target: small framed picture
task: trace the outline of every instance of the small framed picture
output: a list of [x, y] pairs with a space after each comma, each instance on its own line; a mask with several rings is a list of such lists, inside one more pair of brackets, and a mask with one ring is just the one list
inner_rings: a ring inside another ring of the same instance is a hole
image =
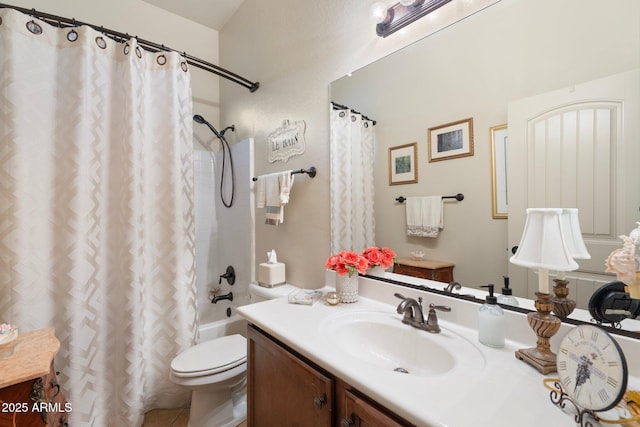
[[469, 118], [428, 129], [428, 149], [429, 147], [428, 158], [429, 162], [433, 162], [450, 159], [468, 156], [473, 156], [474, 152], [473, 133], [473, 119]]
[[389, 185], [405, 184], [418, 182], [417, 159], [417, 142], [389, 148]]
[[491, 156], [492, 196], [492, 217], [496, 219], [508, 219], [507, 179], [507, 167], [508, 133], [507, 124], [496, 126], [490, 128], [490, 138], [491, 144], [490, 148]]

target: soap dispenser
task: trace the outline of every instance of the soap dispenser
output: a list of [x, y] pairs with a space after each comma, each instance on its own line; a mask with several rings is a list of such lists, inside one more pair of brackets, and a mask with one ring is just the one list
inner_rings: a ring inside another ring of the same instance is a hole
[[489, 294], [486, 298], [486, 302], [481, 305], [478, 314], [478, 336], [479, 342], [487, 346], [497, 348], [501, 348], [505, 346], [506, 322], [503, 309], [497, 303], [497, 299], [494, 295], [494, 284], [481, 286], [489, 289]]
[[504, 282], [504, 286], [502, 289], [502, 294], [497, 296], [497, 302], [500, 304], [504, 304], [514, 306], [519, 306], [518, 300], [512, 294], [512, 290], [509, 286], [509, 277], [503, 275]]

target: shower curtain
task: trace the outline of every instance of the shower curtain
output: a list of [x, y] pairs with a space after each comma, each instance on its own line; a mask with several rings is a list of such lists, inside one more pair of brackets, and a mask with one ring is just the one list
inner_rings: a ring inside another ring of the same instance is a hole
[[10, 9], [0, 9], [0, 321], [14, 324], [21, 332], [53, 326], [61, 345], [55, 361], [63, 390], [73, 410], [68, 414], [71, 426], [141, 426], [144, 412], [155, 407], [174, 407], [188, 403], [189, 393], [168, 380], [171, 358], [193, 343], [196, 330], [193, 200], [192, 122], [190, 76], [187, 65], [177, 53], [146, 53], [131, 39], [120, 44], [87, 27], [59, 29]]
[[331, 254], [344, 250], [361, 251], [375, 242], [374, 196], [374, 178], [375, 136], [372, 121], [364, 119], [362, 115], [346, 110], [335, 110], [330, 104], [330, 144], [331, 160], [330, 171], [331, 193]]

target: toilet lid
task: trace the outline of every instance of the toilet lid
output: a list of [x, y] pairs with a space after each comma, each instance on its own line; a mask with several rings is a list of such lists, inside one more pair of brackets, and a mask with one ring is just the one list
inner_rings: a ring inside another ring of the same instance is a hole
[[247, 361], [247, 349], [246, 338], [238, 334], [234, 335], [226, 336], [202, 343], [192, 347], [183, 352], [173, 359], [171, 363], [171, 369], [175, 375], [183, 377], [191, 377], [215, 374], [221, 372], [231, 369]]

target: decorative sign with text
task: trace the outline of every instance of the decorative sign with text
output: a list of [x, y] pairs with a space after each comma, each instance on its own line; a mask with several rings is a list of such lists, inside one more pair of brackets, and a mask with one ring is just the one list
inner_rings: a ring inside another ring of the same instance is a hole
[[278, 128], [268, 135], [268, 160], [271, 164], [276, 161], [280, 161], [287, 162], [290, 157], [299, 155], [305, 152], [306, 145], [305, 138], [306, 123], [303, 121], [290, 122], [284, 119], [282, 126]]

